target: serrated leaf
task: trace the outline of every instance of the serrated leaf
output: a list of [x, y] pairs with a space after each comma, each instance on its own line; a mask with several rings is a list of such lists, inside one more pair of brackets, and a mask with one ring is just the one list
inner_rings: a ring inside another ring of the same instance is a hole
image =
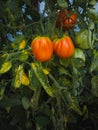
[[1, 74], [5, 73], [11, 69], [12, 65], [11, 61], [6, 61], [1, 65], [0, 70], [0, 74]]

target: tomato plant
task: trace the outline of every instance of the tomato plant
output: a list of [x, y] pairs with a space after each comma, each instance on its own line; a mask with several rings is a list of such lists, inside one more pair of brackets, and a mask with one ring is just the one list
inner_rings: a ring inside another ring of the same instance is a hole
[[53, 44], [49, 37], [37, 37], [32, 41], [31, 46], [32, 52], [36, 59], [41, 62], [47, 61], [51, 59], [53, 52]]
[[58, 27], [62, 27], [64, 29], [69, 29], [73, 27], [75, 26], [73, 25], [75, 25], [77, 21], [77, 17], [75, 13], [71, 12], [72, 11], [62, 9], [62, 10], [59, 11], [58, 14], [56, 22], [56, 26]]
[[61, 58], [68, 58], [73, 55], [74, 51], [74, 45], [72, 40], [69, 36], [65, 36], [59, 39], [55, 39], [54, 42], [54, 53]]
[[98, 0], [20, 0], [0, 0], [0, 130], [98, 130]]

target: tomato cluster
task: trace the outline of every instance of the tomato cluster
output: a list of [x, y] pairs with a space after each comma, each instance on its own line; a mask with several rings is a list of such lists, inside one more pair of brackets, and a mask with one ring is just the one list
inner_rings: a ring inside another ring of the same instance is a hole
[[44, 62], [49, 60], [53, 57], [52, 56], [54, 52], [58, 57], [62, 58], [66, 58], [64, 59], [71, 57], [73, 55], [74, 51], [74, 46], [73, 42], [69, 36], [65, 36], [61, 38], [58, 38], [53, 41], [51, 41], [49, 37], [39, 37], [41, 36], [37, 37], [32, 41], [31, 46], [32, 52], [36, 60], [41, 61], [39, 62]]

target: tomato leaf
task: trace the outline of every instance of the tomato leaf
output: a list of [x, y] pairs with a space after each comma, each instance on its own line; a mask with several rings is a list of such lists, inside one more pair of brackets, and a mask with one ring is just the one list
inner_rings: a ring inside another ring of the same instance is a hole
[[74, 110], [75, 112], [81, 116], [82, 114], [82, 113], [78, 105], [74, 102], [73, 101], [70, 105], [70, 109]]
[[22, 97], [22, 104], [25, 110], [26, 110], [31, 106], [30, 102], [26, 97]]
[[92, 87], [92, 94], [96, 97], [98, 97], [98, 76], [94, 76], [91, 81]]
[[48, 95], [54, 97], [57, 92], [57, 88], [55, 87], [51, 87], [49, 83], [46, 75], [44, 74], [43, 69], [41, 65], [37, 63], [32, 63], [31, 66], [37, 78], [44, 89]]
[[15, 73], [15, 74], [12, 84], [15, 88], [19, 88], [22, 82], [23, 69], [23, 66], [21, 65], [20, 64]]
[[0, 70], [0, 74], [1, 74], [5, 73], [11, 69], [12, 65], [11, 61], [6, 61], [1, 65]]
[[90, 67], [90, 73], [93, 71], [98, 70], [98, 58], [97, 58], [93, 60]]
[[67, 8], [68, 6], [67, 2], [64, 0], [57, 0], [57, 2], [60, 7]]

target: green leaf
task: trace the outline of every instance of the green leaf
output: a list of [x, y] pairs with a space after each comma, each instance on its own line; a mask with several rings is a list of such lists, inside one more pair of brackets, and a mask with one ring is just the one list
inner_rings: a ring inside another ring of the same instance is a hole
[[98, 97], [98, 76], [94, 76], [91, 81], [92, 87], [92, 94], [96, 97]]
[[96, 59], [92, 60], [92, 62], [90, 68], [90, 73], [93, 71], [98, 70], [98, 56]]
[[7, 98], [3, 98], [0, 102], [0, 106], [4, 108], [9, 107], [13, 107], [19, 105], [21, 105], [21, 103], [20, 99], [14, 96], [15, 97]]
[[58, 5], [63, 8], [67, 8], [68, 7], [68, 3], [64, 0], [57, 0]]
[[28, 87], [32, 90], [36, 91], [41, 85], [39, 81], [35, 75], [32, 69], [28, 71], [30, 72], [29, 73], [30, 85]]
[[5, 88], [4, 84], [0, 84], [0, 100], [3, 98], [5, 90]]
[[20, 17], [21, 15], [21, 11], [22, 13], [20, 6], [19, 7], [19, 2], [16, 0], [8, 0], [6, 4], [8, 11], [9, 9], [9, 14], [10, 16], [13, 15], [14, 21], [16, 17]]
[[82, 113], [78, 105], [73, 101], [72, 102], [70, 105], [70, 109], [74, 110], [75, 112], [81, 116], [82, 116]]
[[30, 101], [26, 98], [28, 97], [23, 97], [22, 100], [22, 104], [25, 110], [26, 110], [31, 106]]
[[11, 61], [6, 61], [1, 65], [0, 70], [0, 74], [1, 74], [5, 73], [11, 69], [12, 65]]
[[23, 50], [19, 57], [19, 60], [22, 61], [26, 61], [27, 60], [29, 56], [27, 51]]
[[49, 121], [48, 117], [42, 116], [38, 116], [37, 118], [36, 116], [36, 121], [39, 127], [42, 128], [47, 125]]

